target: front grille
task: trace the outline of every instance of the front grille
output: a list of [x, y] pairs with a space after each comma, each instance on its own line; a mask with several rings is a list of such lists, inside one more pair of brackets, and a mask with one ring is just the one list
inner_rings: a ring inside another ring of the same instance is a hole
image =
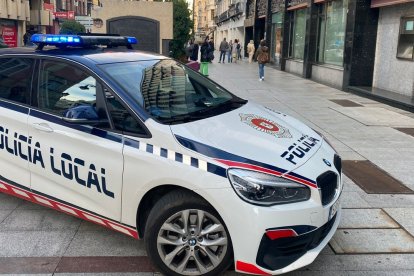
[[338, 186], [338, 175], [335, 173], [331, 171], [327, 171], [319, 176], [317, 179], [317, 185], [321, 192], [321, 195], [322, 205], [326, 205], [330, 203], [334, 198], [335, 197]]
[[301, 257], [308, 251], [317, 247], [326, 237], [332, 228], [336, 219], [336, 214], [331, 220], [321, 227], [313, 231], [296, 237], [282, 238], [274, 240], [269, 239], [265, 233], [262, 238], [256, 260], [257, 264], [262, 267], [271, 270], [275, 270], [283, 268], [289, 265], [297, 260]]

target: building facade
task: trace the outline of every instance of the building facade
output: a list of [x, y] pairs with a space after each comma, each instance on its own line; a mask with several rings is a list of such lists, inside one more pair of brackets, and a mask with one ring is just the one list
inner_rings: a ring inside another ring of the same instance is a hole
[[227, 41], [238, 39], [243, 47], [245, 40], [245, 32], [244, 27], [246, 4], [246, 0], [217, 0], [216, 3], [216, 14], [215, 20], [217, 27], [215, 34], [216, 34], [216, 45], [219, 45], [221, 41], [226, 37]]
[[372, 87], [378, 91], [382, 90], [391, 92], [408, 97], [414, 98], [414, 1], [407, 3], [395, 4], [395, 1], [372, 1], [371, 7], [379, 10], [378, 28], [377, 37], [375, 62]]
[[[254, 40], [256, 49], [261, 39], [265, 39], [271, 54], [271, 65], [288, 72], [343, 90], [367, 94], [374, 97], [409, 102], [414, 109], [414, 0], [247, 0], [242, 4], [245, 8], [244, 17], [244, 48], [250, 40]], [[241, 25], [235, 25], [239, 17], [231, 21], [231, 0], [217, 0], [217, 35], [220, 41], [223, 37], [232, 39], [243, 31], [235, 32]]]
[[214, 37], [214, 32], [216, 27], [215, 16], [216, 11], [215, 10], [215, 4], [214, 0], [194, 0], [193, 5], [193, 11], [194, 33], [194, 38], [198, 43], [204, 40], [206, 36]]
[[30, 20], [30, 10], [29, 1], [21, 0], [16, 1], [8, 0], [0, 0], [0, 47], [17, 47], [23, 45], [23, 36], [26, 31], [26, 25]]
[[101, 8], [92, 9], [93, 28], [92, 33], [113, 33], [128, 36], [135, 36], [138, 40], [138, 44], [133, 46], [135, 49], [163, 54], [168, 56], [169, 52], [169, 43], [173, 38], [173, 2], [140, 1], [101, 0]]

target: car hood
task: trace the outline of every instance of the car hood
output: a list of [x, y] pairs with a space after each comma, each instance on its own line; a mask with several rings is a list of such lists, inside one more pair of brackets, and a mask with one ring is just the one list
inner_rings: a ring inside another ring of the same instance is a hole
[[316, 153], [322, 144], [323, 138], [310, 128], [299, 121], [289, 116], [250, 102], [238, 109], [216, 116], [194, 122], [171, 126], [171, 131], [182, 146], [214, 159], [229, 166], [246, 167], [246, 164], [270, 168], [283, 174], [291, 171], [302, 165]]

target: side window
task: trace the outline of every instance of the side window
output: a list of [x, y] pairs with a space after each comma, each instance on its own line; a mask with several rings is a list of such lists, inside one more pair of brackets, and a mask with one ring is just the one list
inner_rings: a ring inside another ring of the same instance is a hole
[[116, 130], [132, 134], [143, 135], [147, 134], [145, 130], [141, 125], [129, 111], [125, 108], [121, 102], [117, 100], [113, 94], [106, 90], [105, 93], [107, 103], [107, 107], [115, 128]]
[[20, 103], [26, 103], [29, 98], [30, 92], [31, 83], [33, 71], [33, 66], [34, 62], [32, 59], [22, 58], [0, 58], [0, 98], [9, 100]]
[[38, 107], [42, 110], [67, 118], [90, 120], [97, 120], [104, 119], [104, 112], [99, 117], [96, 106], [97, 93], [96, 88], [96, 79], [82, 70], [66, 63], [45, 60], [47, 61], [42, 61], [38, 94]]

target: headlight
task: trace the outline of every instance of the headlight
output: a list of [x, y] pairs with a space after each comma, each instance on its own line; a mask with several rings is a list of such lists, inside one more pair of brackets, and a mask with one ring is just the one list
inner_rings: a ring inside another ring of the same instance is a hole
[[272, 205], [292, 203], [309, 200], [310, 196], [310, 190], [307, 186], [293, 182], [289, 180], [267, 174], [247, 170], [237, 169], [229, 169], [228, 172], [229, 180], [237, 194], [244, 200], [253, 204], [268, 206]]

